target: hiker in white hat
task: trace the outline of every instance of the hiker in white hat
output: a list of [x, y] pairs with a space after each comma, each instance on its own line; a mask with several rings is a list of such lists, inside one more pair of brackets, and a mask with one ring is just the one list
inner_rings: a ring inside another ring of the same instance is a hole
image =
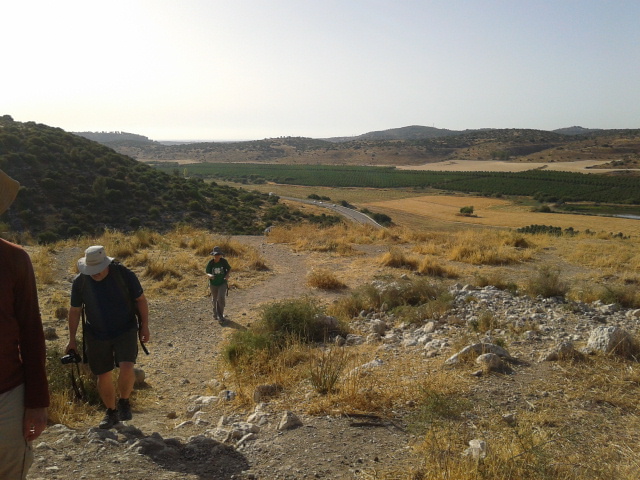
[[[0, 345], [0, 430], [0, 478], [24, 479], [33, 461], [31, 442], [37, 438], [46, 427], [49, 396], [47, 377], [45, 368], [46, 350], [33, 267], [30, 258], [23, 248], [0, 238]], [[18, 193], [19, 183], [0, 170], [0, 216], [8, 209]]]
[[[83, 324], [83, 347], [91, 370], [97, 377], [98, 392], [107, 409], [105, 416], [99, 427], [108, 430], [121, 421], [131, 420], [132, 416], [129, 398], [133, 390], [135, 379], [134, 367], [138, 352], [138, 339], [143, 346], [150, 338], [148, 304], [141, 285], [136, 275], [130, 270], [107, 255], [104, 246], [98, 245], [86, 248], [85, 255], [76, 262], [80, 273], [73, 280], [71, 292], [71, 305], [68, 318], [70, 339], [65, 351], [79, 353], [76, 338], [83, 308], [86, 319]], [[113, 383], [113, 369], [119, 368], [117, 391]], [[119, 397], [116, 403], [116, 393]]]

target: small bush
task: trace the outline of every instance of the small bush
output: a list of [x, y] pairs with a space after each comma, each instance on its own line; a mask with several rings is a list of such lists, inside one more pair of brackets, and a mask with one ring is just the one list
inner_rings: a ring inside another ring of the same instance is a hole
[[355, 289], [351, 295], [338, 301], [328, 309], [329, 313], [346, 319], [350, 319], [357, 316], [363, 311], [377, 311], [383, 308], [391, 310], [403, 319], [412, 323], [421, 323], [425, 318], [436, 319], [441, 318], [451, 307], [452, 297], [443, 286], [431, 284], [427, 279], [415, 279], [413, 280], [389, 280], [383, 283], [361, 285]]
[[465, 206], [461, 208], [460, 207], [459, 213], [464, 216], [472, 216], [474, 212], [474, 207], [472, 206]]
[[159, 281], [169, 278], [177, 279], [182, 278], [182, 274], [175, 268], [166, 261], [161, 259], [149, 259], [144, 272], [144, 276]]
[[266, 271], [270, 270], [264, 259], [257, 251], [252, 250], [243, 255], [242, 260], [246, 269], [250, 271]]
[[429, 257], [425, 257], [420, 263], [417, 270], [417, 273], [430, 276], [444, 278], [456, 278], [459, 276], [456, 271], [449, 268], [443, 266], [438, 263], [433, 259]]
[[337, 384], [347, 363], [347, 357], [343, 348], [334, 348], [332, 349], [323, 349], [320, 353], [314, 357], [309, 366], [309, 374], [311, 383], [317, 392], [321, 394], [325, 394], [334, 392]]
[[228, 343], [223, 350], [223, 358], [232, 365], [237, 366], [250, 359], [255, 356], [258, 351], [269, 350], [272, 346], [272, 341], [269, 335], [251, 330], [237, 330], [233, 332]]
[[494, 329], [499, 328], [499, 323], [493, 314], [493, 313], [487, 310], [483, 310], [478, 316], [478, 320], [472, 324], [475, 331], [483, 333]]
[[381, 265], [394, 268], [407, 268], [411, 270], [416, 270], [418, 266], [418, 262], [415, 258], [409, 257], [399, 248], [391, 248], [388, 252], [383, 255], [380, 260]]
[[330, 333], [326, 324], [322, 322], [323, 314], [322, 310], [317, 303], [304, 299], [294, 299], [271, 303], [262, 308], [260, 327], [268, 334], [272, 336], [280, 343], [290, 336], [297, 338], [302, 342], [325, 341]]
[[479, 287], [493, 286], [501, 290], [508, 291], [515, 294], [518, 290], [518, 285], [512, 281], [507, 280], [506, 276], [495, 273], [487, 276], [480, 274], [475, 274], [475, 285]]
[[347, 288], [347, 285], [340, 281], [333, 272], [325, 269], [317, 269], [319, 270], [314, 270], [307, 275], [307, 284], [311, 287], [326, 290], [339, 290]]
[[622, 286], [605, 286], [602, 292], [599, 296], [600, 300], [606, 304], [610, 304], [614, 303], [624, 308], [640, 308], [640, 294], [638, 294], [637, 288], [630, 285], [626, 285]]
[[371, 310], [379, 308], [380, 304], [379, 300], [379, 296], [375, 288], [369, 284], [357, 287], [349, 296], [342, 298], [332, 305], [328, 307], [327, 312], [332, 315], [345, 319], [350, 319], [356, 316], [362, 311]]
[[533, 296], [541, 296], [545, 298], [556, 297], [564, 297], [567, 293], [569, 289], [567, 284], [561, 280], [559, 270], [553, 268], [547, 265], [546, 265], [539, 268], [537, 274], [529, 279], [526, 289], [529, 294]]

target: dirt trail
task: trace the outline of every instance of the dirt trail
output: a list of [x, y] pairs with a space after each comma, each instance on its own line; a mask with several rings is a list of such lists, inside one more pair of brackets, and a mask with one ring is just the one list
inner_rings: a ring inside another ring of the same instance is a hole
[[[41, 437], [30, 479], [47, 479], [66, 478], [70, 472], [79, 479], [108, 478], [141, 479], [213, 479], [356, 478], [359, 471], [404, 463], [411, 452], [407, 449], [409, 438], [401, 426], [383, 423], [377, 428], [354, 428], [348, 418], [307, 416], [298, 411], [305, 426], [280, 433], [276, 427], [283, 412], [271, 411], [269, 424], [263, 426], [256, 438], [238, 450], [210, 438], [210, 450], [202, 451], [203, 445], [199, 439], [208, 438], [223, 414], [232, 415], [235, 421], [244, 421], [253, 410], [253, 406], [244, 411], [219, 403], [208, 406], [198, 423], [190, 410], [195, 396], [217, 395], [222, 388], [234, 389], [214, 369], [225, 338], [235, 330], [245, 328], [257, 320], [262, 303], [289, 298], [298, 298], [310, 293], [328, 299], [337, 295], [312, 291], [305, 283], [306, 274], [315, 264], [324, 262], [326, 254], [297, 254], [287, 245], [265, 243], [264, 237], [241, 236], [233, 240], [256, 248], [269, 268], [266, 280], [241, 288], [232, 288], [225, 312], [231, 320], [222, 326], [213, 320], [210, 297], [206, 295], [206, 282], [203, 275], [203, 287], [195, 289], [193, 297], [184, 301], [149, 293], [151, 335], [150, 356], [140, 353], [138, 365], [145, 373], [147, 387], [137, 391], [133, 406], [134, 418], [126, 424], [137, 428], [147, 442], [159, 437], [180, 441], [185, 448], [178, 459], [142, 454], [130, 449], [126, 434], [118, 433], [118, 441], [101, 447], [99, 442], [81, 440], [96, 434], [90, 433], [102, 417], [102, 412], [75, 429], [73, 435], [52, 428]], [[67, 284], [73, 276], [72, 265], [82, 254], [82, 248], [55, 252], [57, 270], [65, 277], [59, 281]], [[59, 333], [58, 343], [63, 347], [67, 340], [67, 331]]]

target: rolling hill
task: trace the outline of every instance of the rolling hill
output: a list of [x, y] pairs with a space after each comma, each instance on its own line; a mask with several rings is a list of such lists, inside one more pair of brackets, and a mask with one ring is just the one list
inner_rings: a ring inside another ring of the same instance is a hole
[[105, 229], [128, 231], [143, 227], [163, 232], [180, 223], [185, 223], [226, 234], [244, 234], [259, 233], [274, 220], [297, 217], [285, 207], [277, 204], [277, 198], [255, 192], [249, 192], [196, 179], [185, 180], [181, 175], [163, 173], [98, 143], [56, 128], [32, 122], [15, 122], [9, 115], [0, 116], [0, 168], [22, 184], [13, 206], [2, 217], [2, 221], [14, 232], [28, 233], [45, 243], [59, 239], [98, 233]]
[[456, 131], [418, 126], [410, 126], [363, 134], [356, 137], [338, 137], [326, 139], [316, 139], [300, 137], [283, 137], [241, 142], [205, 142], [170, 145], [150, 141], [134, 143], [124, 136], [120, 142], [112, 138], [105, 144], [124, 154], [145, 162], [243, 162], [301, 164], [364, 165], [417, 165], [452, 160], [499, 160], [525, 162], [550, 162], [588, 160], [616, 163], [615, 168], [637, 168], [640, 163], [640, 130], [598, 130], [575, 127], [553, 131], [526, 129], [487, 129]]

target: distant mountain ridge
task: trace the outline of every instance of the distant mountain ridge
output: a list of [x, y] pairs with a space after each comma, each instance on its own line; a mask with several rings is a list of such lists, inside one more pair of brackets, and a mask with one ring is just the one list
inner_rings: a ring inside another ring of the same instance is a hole
[[604, 162], [616, 162], [615, 167], [635, 168], [640, 162], [640, 130], [607, 130], [572, 127], [550, 131], [530, 129], [482, 129], [458, 131], [415, 125], [371, 132], [354, 137], [336, 137], [325, 139], [317, 139], [302, 137], [281, 137], [249, 141], [227, 142], [206, 142], [171, 144], [164, 142], [147, 143], [113, 142], [107, 145], [119, 152], [144, 162], [169, 162], [178, 161], [226, 163], [238, 162], [373, 165], [415, 165], [452, 160], [506, 160], [526, 162], [559, 162], [581, 160], [598, 160]]
[[[594, 129], [577, 126], [566, 127], [553, 130], [517, 129], [519, 128], [505, 129], [483, 128], [477, 129], [453, 130], [417, 125], [408, 126], [369, 132], [354, 136], [319, 138], [317, 140], [332, 142], [344, 142], [356, 140], [384, 141], [389, 140], [416, 140], [429, 139], [501, 130], [515, 130], [549, 132], [565, 135], [586, 135], [608, 131], [603, 129]], [[132, 133], [116, 131], [110, 132], [88, 132], [70, 132], [76, 135], [107, 145], [113, 144], [120, 145], [128, 144], [132, 145], [139, 144], [143, 145], [160, 144], [169, 146], [200, 143], [243, 143], [252, 141], [160, 141], [152, 140], [145, 136]], [[623, 131], [624, 130], [607, 130], [611, 132]], [[285, 138], [295, 138], [293, 137], [281, 137]]]
[[[533, 130], [531, 129], [497, 129], [489, 128], [458, 130], [441, 129], [439, 128], [416, 125], [369, 132], [360, 135], [349, 137], [337, 137], [325, 138], [324, 140], [335, 142], [341, 142], [355, 140], [419, 140], [469, 134], [477, 132], [482, 132], [500, 130]], [[590, 129], [577, 126], [573, 126], [549, 131], [548, 132], [566, 135], [585, 135], [605, 131], [602, 129]], [[546, 130], [540, 130], [542, 133]]]

